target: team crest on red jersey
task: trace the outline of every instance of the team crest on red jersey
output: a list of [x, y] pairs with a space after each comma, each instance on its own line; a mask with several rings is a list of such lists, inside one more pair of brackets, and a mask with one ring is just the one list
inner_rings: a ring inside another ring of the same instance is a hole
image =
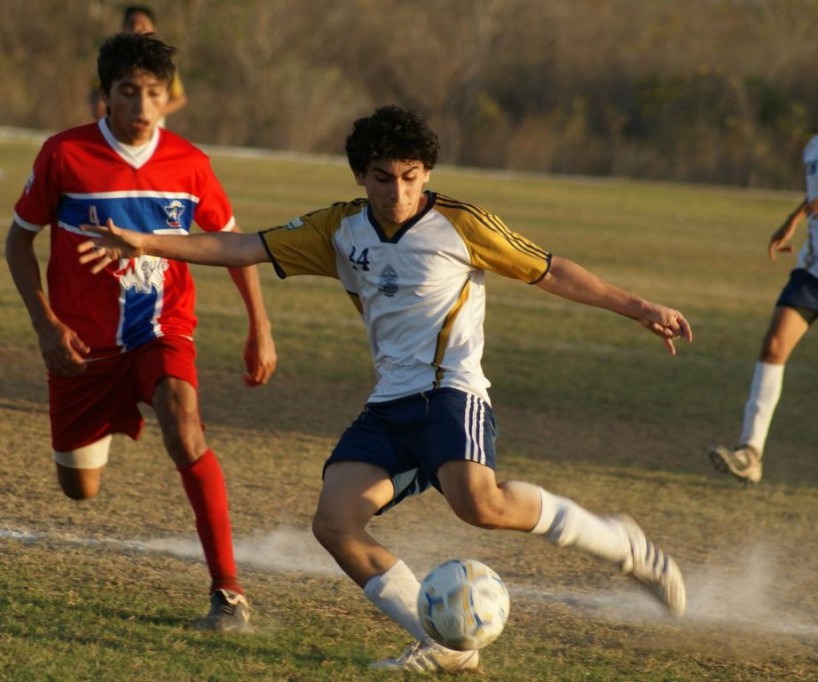
[[175, 199], [163, 208], [167, 216], [166, 223], [169, 227], [177, 228], [181, 227], [180, 219], [185, 209], [183, 203], [177, 199]]

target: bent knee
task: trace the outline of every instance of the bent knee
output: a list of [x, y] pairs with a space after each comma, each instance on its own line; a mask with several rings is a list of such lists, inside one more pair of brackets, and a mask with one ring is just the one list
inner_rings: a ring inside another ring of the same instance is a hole
[[317, 541], [325, 548], [329, 548], [339, 543], [343, 534], [343, 529], [341, 525], [329, 515], [319, 512], [314, 515], [312, 523], [312, 532]]

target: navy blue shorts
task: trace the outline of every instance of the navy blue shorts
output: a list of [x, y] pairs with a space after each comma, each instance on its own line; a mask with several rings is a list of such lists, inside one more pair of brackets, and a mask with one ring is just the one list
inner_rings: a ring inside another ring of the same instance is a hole
[[775, 306], [784, 306], [796, 309], [810, 324], [818, 315], [818, 279], [805, 270], [799, 268], [792, 271], [788, 282], [783, 289], [777, 301]]
[[324, 466], [343, 461], [365, 462], [384, 469], [392, 480], [394, 487], [394, 499], [377, 513], [381, 514], [408, 496], [421, 493], [431, 486], [441, 490], [436, 474], [439, 467], [446, 462], [454, 460], [475, 461], [494, 469], [496, 461], [495, 449], [496, 425], [491, 405], [475, 395], [453, 388], [442, 388], [391, 401], [368, 403], [362, 412], [343, 434]]

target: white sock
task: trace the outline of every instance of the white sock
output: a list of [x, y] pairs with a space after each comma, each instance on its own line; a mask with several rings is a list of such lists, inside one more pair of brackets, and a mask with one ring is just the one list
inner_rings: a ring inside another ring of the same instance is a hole
[[757, 362], [755, 368], [751, 384], [750, 393], [745, 408], [740, 443], [750, 445], [762, 455], [773, 415], [781, 394], [783, 383], [784, 365], [761, 362]]
[[377, 608], [419, 640], [423, 639], [428, 636], [421, 624], [417, 609], [417, 600], [420, 590], [420, 583], [412, 572], [402, 560], [398, 561], [384, 573], [373, 577], [364, 585], [364, 594]]
[[549, 542], [561, 547], [572, 546], [614, 563], [621, 564], [630, 554], [630, 542], [620, 525], [613, 519], [598, 516], [589, 512], [568, 498], [560, 497], [539, 488], [542, 505], [540, 517], [536, 525], [530, 532], [534, 534], [545, 534]]

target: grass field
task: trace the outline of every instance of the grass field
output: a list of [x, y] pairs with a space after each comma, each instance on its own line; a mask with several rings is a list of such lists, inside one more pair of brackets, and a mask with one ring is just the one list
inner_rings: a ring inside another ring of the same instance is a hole
[[[499, 476], [531, 480], [601, 513], [627, 512], [639, 520], [652, 538], [677, 557], [687, 579], [689, 612], [680, 622], [668, 619], [634, 583], [576, 551], [554, 549], [540, 538], [475, 530], [457, 522], [435, 492], [408, 501], [373, 524], [376, 535], [397, 550], [418, 574], [453, 555], [486, 561], [505, 578], [512, 594], [512, 615], [505, 634], [484, 652], [481, 681], [793, 681], [818, 679], [818, 572], [815, 568], [818, 510], [818, 425], [814, 408], [818, 375], [818, 346], [809, 336], [793, 357], [768, 445], [763, 484], [747, 490], [712, 471], [704, 453], [708, 442], [733, 443], [761, 335], [791, 261], [767, 262], [767, 237], [799, 199], [798, 194], [466, 172], [443, 168], [433, 173], [433, 188], [482, 205], [548, 249], [579, 261], [615, 283], [683, 310], [694, 327], [695, 340], [671, 359], [659, 341], [628, 320], [561, 301], [519, 283], [493, 277], [489, 280], [486, 365], [500, 429]], [[239, 298], [222, 270], [198, 268], [202, 399], [209, 443], [220, 453], [230, 492], [238, 560], [254, 609], [254, 634], [223, 638], [190, 627], [206, 610], [207, 576], [184, 495], [148, 409], [146, 430], [139, 443], [117, 438], [100, 496], [77, 504], [59, 493], [50, 459], [45, 379], [33, 332], [5, 267], [0, 279], [0, 680], [234, 680], [317, 681], [405, 679], [367, 670], [369, 661], [401, 652], [409, 638], [378, 613], [314, 542], [309, 527], [324, 458], [366, 397], [373, 376], [362, 326], [337, 282], [308, 277], [279, 282], [270, 266], [261, 268], [280, 356], [280, 370], [268, 387], [250, 391], [241, 383], [244, 324]], [[337, 200], [359, 195], [342, 162], [239, 157], [213, 151], [213, 160], [245, 231], [260, 229]], [[7, 223], [38, 146], [30, 140], [0, 140], [0, 200]], [[46, 235], [37, 241], [44, 258], [49, 244]]]

